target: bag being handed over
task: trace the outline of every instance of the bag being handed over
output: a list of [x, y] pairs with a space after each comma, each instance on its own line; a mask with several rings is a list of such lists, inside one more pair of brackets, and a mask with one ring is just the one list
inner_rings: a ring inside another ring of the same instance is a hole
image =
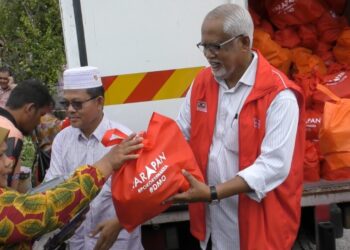
[[[179, 192], [185, 191], [189, 188], [189, 184], [180, 170], [185, 169], [191, 173], [198, 180], [203, 181], [203, 177], [197, 164], [194, 156], [187, 142], [181, 132], [175, 121], [154, 112], [147, 130], [143, 135], [144, 141], [143, 140], [144, 147], [138, 152], [139, 158], [135, 160], [125, 163], [119, 171], [112, 176], [112, 192], [113, 200], [119, 220], [123, 227], [130, 232], [136, 227], [157, 215], [167, 209], [170, 205], [162, 205], [161, 202], [173, 195]], [[103, 141], [104, 145], [113, 145], [121, 139], [111, 140], [112, 136], [126, 137], [117, 130], [110, 130], [106, 132]]]

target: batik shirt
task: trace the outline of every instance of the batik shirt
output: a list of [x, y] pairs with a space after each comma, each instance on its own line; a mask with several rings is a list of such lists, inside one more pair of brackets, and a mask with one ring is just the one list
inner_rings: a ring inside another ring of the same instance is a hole
[[21, 194], [13, 190], [6, 188], [0, 188], [0, 249], [31, 249], [32, 240], [63, 225], [71, 220], [74, 215], [97, 195], [105, 182], [105, 178], [102, 175], [95, 167], [84, 166], [77, 169], [74, 175], [65, 182], [59, 185], [55, 188], [42, 193], [34, 194]]

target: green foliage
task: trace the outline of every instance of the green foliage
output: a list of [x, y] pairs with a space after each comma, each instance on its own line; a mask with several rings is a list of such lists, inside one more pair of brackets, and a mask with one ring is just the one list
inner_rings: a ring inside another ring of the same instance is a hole
[[22, 161], [21, 165], [24, 166], [31, 168], [32, 168], [35, 157], [35, 147], [30, 137], [25, 137], [24, 139], [24, 143], [21, 155], [21, 161]]
[[51, 92], [55, 92], [55, 86], [58, 81], [60, 73], [65, 62], [64, 52], [63, 39], [58, 0], [0, 0], [0, 39], [3, 43], [3, 47], [0, 51], [1, 64], [9, 65], [14, 70], [16, 83], [29, 78], [36, 78], [42, 80], [49, 88]]

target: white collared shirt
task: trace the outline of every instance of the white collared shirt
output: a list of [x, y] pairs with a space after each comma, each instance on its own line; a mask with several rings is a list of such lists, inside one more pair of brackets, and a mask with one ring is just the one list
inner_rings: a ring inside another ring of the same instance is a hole
[[[111, 147], [104, 147], [101, 143], [104, 134], [108, 129], [117, 128], [126, 134], [130, 134], [131, 130], [121, 124], [111, 121], [104, 116], [101, 122], [92, 134], [88, 138], [82, 133], [80, 129], [69, 126], [58, 133], [53, 142], [52, 149], [50, 167], [45, 176], [45, 182], [57, 176], [63, 176], [66, 178], [73, 174], [76, 168], [82, 165], [89, 164], [91, 165], [97, 161], [109, 151]], [[88, 235], [98, 224], [108, 219], [116, 217], [114, 206], [112, 201], [111, 188], [111, 178], [105, 184], [98, 195], [90, 204], [90, 209], [86, 216], [85, 220], [75, 233], [75, 234], [70, 240], [70, 249], [79, 250], [92, 250], [96, 243], [98, 236], [91, 239]], [[111, 249], [126, 250], [142, 250], [140, 226], [130, 234], [124, 230], [119, 234], [118, 239]]]
[[[252, 165], [240, 172], [238, 167], [239, 161], [238, 155], [239, 148], [238, 141], [238, 121], [240, 111], [254, 84], [257, 70], [258, 55], [253, 51], [254, 57], [250, 65], [234, 88], [229, 89], [224, 81], [219, 82], [218, 103], [218, 108], [216, 116], [216, 122], [208, 159], [207, 173], [209, 186], [228, 181], [238, 175], [242, 177], [254, 191], [247, 195], [258, 202], [270, 191], [282, 183], [289, 174], [299, 115], [299, 107], [294, 93], [288, 89], [281, 91], [275, 98], [268, 109], [266, 123], [266, 134], [261, 146], [261, 154]], [[238, 205], [238, 195], [221, 200], [218, 205], [208, 205], [206, 209], [206, 240], [201, 243], [201, 248], [205, 249], [210, 236], [213, 244], [213, 250], [239, 250], [240, 246], [239, 238]], [[177, 121], [185, 137], [189, 140], [191, 124], [190, 101], [191, 93], [190, 89], [181, 108]]]

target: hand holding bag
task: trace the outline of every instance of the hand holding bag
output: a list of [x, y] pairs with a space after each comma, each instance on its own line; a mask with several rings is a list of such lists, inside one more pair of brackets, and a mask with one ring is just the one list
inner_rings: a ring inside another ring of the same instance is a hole
[[[183, 192], [189, 189], [189, 184], [180, 170], [185, 169], [193, 175], [198, 180], [203, 181], [203, 177], [197, 164], [191, 149], [174, 120], [153, 112], [147, 131], [142, 135], [144, 139], [144, 146], [138, 153], [140, 157], [136, 160], [126, 162], [119, 171], [114, 174], [112, 178], [112, 194], [113, 200], [119, 220], [123, 227], [130, 232], [136, 227], [159, 214], [168, 208], [171, 204], [161, 205], [162, 201], [179, 192]], [[104, 137], [103, 144], [109, 145], [118, 143], [127, 136], [115, 129], [107, 131]], [[117, 138], [111, 139], [116, 136]]]

